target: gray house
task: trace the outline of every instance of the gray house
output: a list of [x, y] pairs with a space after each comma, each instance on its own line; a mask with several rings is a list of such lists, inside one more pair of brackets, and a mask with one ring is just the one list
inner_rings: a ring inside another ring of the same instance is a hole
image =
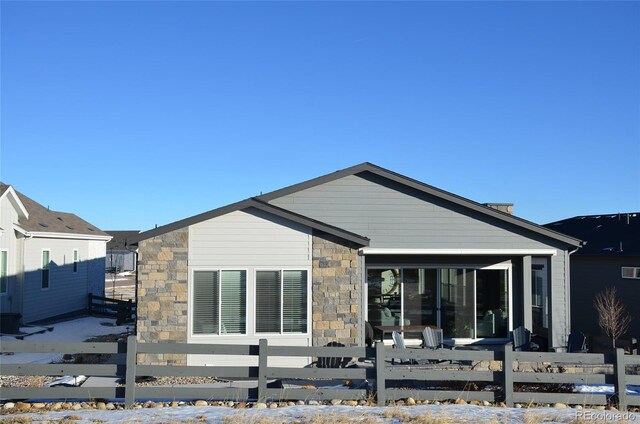
[[88, 293], [104, 296], [104, 263], [106, 243], [112, 237], [74, 214], [50, 210], [8, 185], [0, 183], [0, 312], [4, 314], [21, 314], [23, 323], [28, 323], [86, 310]]
[[625, 303], [633, 318], [627, 336], [636, 338], [640, 336], [640, 314], [637, 308], [640, 302], [640, 212], [579, 216], [547, 224], [546, 227], [584, 240], [585, 245], [572, 255], [570, 263], [571, 273], [571, 307], [572, 329], [595, 336], [599, 335], [601, 331], [593, 304], [596, 295], [607, 287], [615, 287], [621, 300]]
[[[569, 252], [580, 245], [580, 241], [480, 203], [474, 202], [369, 163], [365, 163], [147, 231], [128, 240], [138, 246], [138, 338], [145, 341], [169, 340], [196, 343], [256, 343], [262, 337], [277, 345], [322, 346], [333, 340], [348, 345], [364, 345], [365, 320], [375, 327], [385, 325], [437, 325], [454, 343], [506, 342], [510, 330], [521, 324], [533, 329], [534, 316], [541, 317], [539, 332], [548, 338], [550, 347], [564, 347], [569, 329]], [[185, 362], [185, 358], [148, 356], [146, 362]], [[186, 358], [188, 364], [207, 364], [210, 359], [202, 355]]]

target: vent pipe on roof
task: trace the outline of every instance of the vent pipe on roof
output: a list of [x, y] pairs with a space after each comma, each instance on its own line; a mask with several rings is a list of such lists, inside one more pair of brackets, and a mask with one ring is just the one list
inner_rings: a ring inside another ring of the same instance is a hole
[[490, 208], [512, 215], [514, 207], [513, 203], [485, 203], [484, 205]]

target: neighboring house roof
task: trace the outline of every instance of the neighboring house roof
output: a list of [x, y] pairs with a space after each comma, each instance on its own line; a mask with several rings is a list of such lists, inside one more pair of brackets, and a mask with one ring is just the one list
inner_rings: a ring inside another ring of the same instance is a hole
[[[20, 201], [28, 213], [28, 217], [21, 216], [18, 221], [19, 227], [24, 231], [35, 234], [42, 234], [79, 235], [85, 238], [108, 239], [110, 235], [74, 214], [50, 210], [20, 192], [15, 191]], [[0, 182], [0, 191], [3, 193], [13, 189], [12, 187]]]
[[128, 240], [129, 244], [135, 244], [139, 241], [153, 237], [238, 210], [254, 207], [309, 226], [360, 244], [364, 246], [369, 246], [369, 239], [364, 236], [333, 226], [270, 204], [271, 200], [312, 187], [342, 178], [346, 176], [364, 173], [372, 173], [398, 183], [478, 212], [566, 244], [570, 246], [580, 246], [580, 240], [541, 226], [531, 222], [497, 210], [484, 205], [456, 195], [366, 162], [361, 164], [278, 190], [210, 211], [141, 233]]
[[546, 224], [545, 227], [582, 239], [586, 244], [573, 255], [605, 256], [611, 257], [640, 256], [640, 212], [579, 216]]
[[141, 232], [138, 230], [116, 230], [112, 231], [110, 230], [105, 231], [113, 237], [106, 245], [107, 250], [126, 250], [127, 240]]
[[256, 198], [250, 198], [245, 200], [191, 217], [173, 223], [140, 233], [128, 239], [128, 244], [132, 245], [136, 244], [140, 241], [164, 234], [179, 229], [239, 210], [244, 210], [252, 208], [257, 209], [288, 220], [340, 237], [345, 240], [353, 242], [362, 246], [369, 246], [369, 238], [360, 235], [304, 216], [273, 205], [271, 205]]
[[582, 244], [580, 240], [501, 211], [437, 188], [416, 180], [367, 162], [281, 189], [256, 197], [265, 202], [322, 184], [348, 176], [366, 173], [371, 173], [422, 192], [464, 207], [511, 224], [576, 247]]

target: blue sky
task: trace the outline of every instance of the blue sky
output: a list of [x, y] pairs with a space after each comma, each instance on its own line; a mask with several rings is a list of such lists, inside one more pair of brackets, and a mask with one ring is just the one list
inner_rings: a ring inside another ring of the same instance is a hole
[[541, 224], [577, 215], [640, 211], [640, 3], [636, 2], [112, 2], [4, 2], [0, 3], [1, 45], [0, 180], [53, 209], [75, 213], [103, 229], [147, 229], [367, 161], [479, 202], [513, 202], [518, 216]]

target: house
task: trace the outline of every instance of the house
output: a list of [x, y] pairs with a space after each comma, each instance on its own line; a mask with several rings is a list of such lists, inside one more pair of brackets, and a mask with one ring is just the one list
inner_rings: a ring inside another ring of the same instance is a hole
[[0, 312], [21, 314], [23, 324], [86, 310], [88, 292], [104, 296], [104, 267], [106, 243], [112, 237], [74, 214], [52, 211], [19, 192], [9, 185], [0, 182]]
[[633, 337], [640, 337], [640, 314], [637, 308], [640, 303], [640, 212], [625, 213], [579, 216], [562, 220], [545, 225], [545, 227], [584, 240], [586, 244], [573, 254], [570, 261], [571, 275], [571, 308], [572, 328], [595, 336], [601, 333], [596, 312], [593, 303], [596, 295], [607, 287], [616, 287], [619, 297], [627, 307], [633, 318], [627, 335]]
[[[542, 310], [542, 335], [548, 337], [550, 347], [564, 347], [569, 329], [569, 252], [580, 245], [580, 241], [497, 209], [511, 210], [509, 205], [486, 206], [369, 163], [365, 163], [134, 235], [128, 242], [138, 246], [138, 338], [142, 341], [253, 344], [266, 337], [274, 345], [322, 346], [334, 341], [348, 345], [364, 345], [365, 320], [374, 326], [389, 324], [435, 325], [443, 329], [445, 337], [457, 343], [506, 342], [510, 330], [522, 324], [532, 329], [535, 311]], [[192, 355], [187, 358], [146, 355], [144, 362], [209, 364], [207, 355]], [[534, 292], [533, 281], [541, 281], [540, 292]]]
[[113, 238], [106, 244], [106, 255], [105, 266], [107, 271], [119, 272], [136, 270], [136, 261], [135, 252], [127, 249], [126, 247], [127, 239], [132, 236], [137, 234], [141, 231], [136, 230], [112, 231], [106, 231]]

